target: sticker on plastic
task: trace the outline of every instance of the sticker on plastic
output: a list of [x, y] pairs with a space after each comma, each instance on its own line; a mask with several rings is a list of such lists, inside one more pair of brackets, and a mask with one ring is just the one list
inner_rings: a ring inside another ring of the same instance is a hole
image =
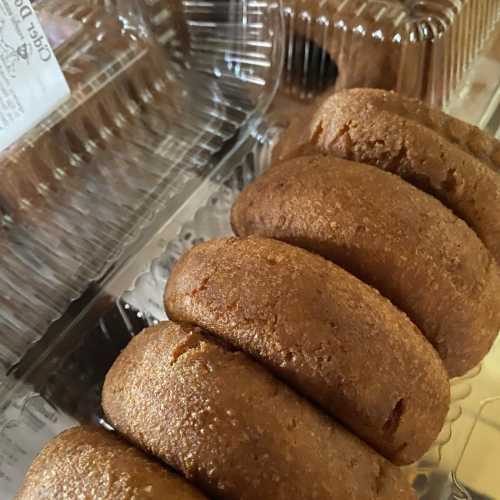
[[71, 93], [49, 41], [42, 28], [36, 13], [29, 0], [0, 0], [0, 151], [7, 148], [61, 105]]

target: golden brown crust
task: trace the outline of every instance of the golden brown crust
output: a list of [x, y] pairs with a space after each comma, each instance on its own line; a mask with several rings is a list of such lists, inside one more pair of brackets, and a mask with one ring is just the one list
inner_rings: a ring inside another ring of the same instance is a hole
[[432, 194], [467, 222], [476, 232], [500, 263], [500, 182], [500, 143], [494, 138], [474, 127], [436, 110], [431, 110], [418, 100], [405, 98], [393, 92], [370, 89], [354, 89], [328, 95], [306, 118], [296, 119], [285, 133], [275, 153], [275, 158], [282, 159], [296, 157], [313, 151], [331, 154], [345, 159], [368, 163], [397, 174], [414, 185]]
[[181, 478], [124, 441], [115, 434], [98, 427], [85, 426], [70, 429], [62, 433], [50, 441], [34, 461], [29, 470], [22, 486], [16, 497], [17, 500], [72, 500], [82, 498], [96, 500], [202, 500], [206, 498]]
[[210, 241], [199, 245], [183, 256], [172, 272], [167, 286], [165, 300], [167, 314], [171, 319], [198, 325], [256, 357], [283, 379], [326, 410], [388, 458], [398, 464], [408, 464], [420, 458], [432, 444], [442, 427], [449, 406], [449, 385], [446, 371], [432, 347], [408, 318], [374, 290], [332, 263], [306, 251], [274, 240], [254, 238], [240, 240], [232, 238]]
[[334, 261], [379, 290], [410, 317], [438, 350], [451, 376], [461, 375], [481, 361], [491, 346], [500, 326], [500, 280], [496, 263], [470, 228], [435, 199], [391, 174], [370, 166], [324, 156], [296, 158], [276, 166], [246, 189], [233, 207], [232, 222], [235, 232], [242, 236], [253, 234], [276, 238], [318, 253]]
[[146, 330], [133, 339], [116, 361], [106, 378], [103, 393], [103, 406], [107, 416], [116, 428], [134, 442], [171, 465], [216, 498], [245, 500], [338, 499], [399, 499], [414, 498], [411, 489], [399, 470], [374, 452], [363, 443], [298, 396], [243, 353], [229, 351], [205, 337], [196, 329], [171, 323], [163, 323]]

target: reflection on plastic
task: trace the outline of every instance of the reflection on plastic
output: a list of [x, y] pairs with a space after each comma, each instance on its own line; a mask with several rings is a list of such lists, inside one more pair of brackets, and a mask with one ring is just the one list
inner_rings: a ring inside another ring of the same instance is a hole
[[[44, 0], [37, 3], [37, 9], [82, 23], [81, 30], [58, 47], [56, 54], [72, 91], [71, 99], [14, 146], [9, 156], [0, 158], [0, 328], [0, 373], [19, 361], [32, 343], [41, 339], [49, 326], [94, 282], [103, 278], [160, 210], [165, 211], [190, 195], [217, 164], [223, 149], [232, 147], [230, 140], [268, 105], [279, 77], [281, 47], [279, 11], [268, 3], [229, 0], [209, 4], [196, 1], [179, 2], [122, 0], [116, 1]], [[239, 21], [243, 15], [248, 21], [243, 30]], [[144, 12], [137, 11], [144, 4]]]
[[479, 494], [491, 499], [500, 498], [500, 480], [499, 475], [500, 453], [500, 397], [484, 401], [475, 419], [474, 425], [468, 438], [467, 444], [456, 471], [456, 477], [460, 482]]

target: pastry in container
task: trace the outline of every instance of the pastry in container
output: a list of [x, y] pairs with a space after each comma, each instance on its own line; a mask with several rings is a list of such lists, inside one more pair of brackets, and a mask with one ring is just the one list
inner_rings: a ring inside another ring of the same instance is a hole
[[322, 156], [308, 156], [282, 162], [247, 187], [235, 205], [232, 221], [236, 233], [245, 236], [253, 234], [277, 239], [302, 247], [326, 257], [377, 289], [408, 315], [433, 345], [443, 360], [450, 376], [461, 376], [479, 363], [492, 346], [500, 327], [500, 275], [495, 260], [472, 230], [434, 198], [414, 188], [396, 176], [368, 165]]
[[500, 225], [497, 215], [500, 205], [500, 141], [478, 128], [425, 105], [416, 99], [407, 98], [396, 93], [375, 89], [352, 89], [325, 95], [305, 116], [306, 126], [302, 117], [293, 119], [273, 153], [277, 161], [316, 152], [353, 161], [370, 164], [383, 170], [397, 174], [407, 182], [438, 199], [469, 225], [477, 234], [496, 259], [500, 263]]
[[318, 253], [340, 265], [379, 290], [410, 317], [432, 343], [444, 361], [450, 377], [462, 376], [480, 362], [492, 346], [500, 327], [498, 292], [500, 288], [499, 260], [500, 228], [497, 215], [500, 204], [500, 178], [498, 172], [499, 141], [477, 128], [425, 105], [421, 101], [380, 89], [350, 89], [325, 95], [304, 117], [295, 117], [274, 150], [275, 162], [269, 171], [246, 188], [233, 209], [232, 227], [239, 236], [257, 235], [279, 239]]
[[[411, 321], [375, 290], [334, 264], [318, 256], [291, 245], [267, 238], [251, 237], [219, 239], [200, 244], [183, 256], [172, 271], [165, 293], [165, 310], [172, 320], [198, 325], [237, 348], [247, 352], [296, 390], [318, 405], [393, 463], [406, 465], [419, 459], [429, 448], [441, 430], [449, 405], [449, 385], [446, 371], [437, 354]], [[266, 204], [264, 196], [256, 202]]]
[[103, 406], [106, 416], [116, 429], [133, 443], [176, 469], [211, 497], [229, 500], [299, 500], [356, 499], [379, 500], [412, 500], [415, 496], [403, 472], [380, 456], [359, 439], [270, 374], [265, 368], [244, 353], [220, 344], [194, 326], [165, 322], [145, 330], [134, 338], [120, 355], [107, 375], [103, 389]]
[[84, 426], [72, 428], [60, 434], [48, 443], [33, 462], [17, 495], [16, 500], [50, 500], [58, 498], [82, 498], [96, 500], [205, 500], [207, 498], [171, 471], [164, 468], [154, 460], [132, 446], [115, 434], [98, 427]]
[[446, 104], [495, 28], [500, 14], [500, 2], [495, 0], [344, 0], [284, 0], [285, 21], [288, 38], [284, 77], [286, 85], [294, 92], [303, 96], [314, 95], [335, 81], [335, 88], [372, 87], [395, 90], [409, 96], [417, 97], [439, 107]]
[[[157, 257], [152, 260], [151, 247], [144, 249], [130, 261], [132, 265], [118, 271], [108, 290], [117, 291], [122, 297], [110, 310], [92, 305], [89, 315], [83, 315], [70, 327], [58, 334], [65, 341], [50, 344], [39, 342], [28, 371], [17, 370], [9, 376], [9, 383], [18, 376], [22, 382], [5, 402], [6, 408], [0, 415], [0, 422], [5, 423], [0, 444], [0, 456], [9, 457], [0, 464], [0, 490], [13, 494], [18, 489], [21, 476], [47, 439], [76, 424], [68, 419], [101, 421], [102, 415], [99, 402], [104, 374], [129, 341], [145, 327], [166, 319], [163, 304], [163, 295], [166, 280], [178, 258], [199, 241], [230, 235], [229, 214], [232, 203], [244, 185], [261, 173], [266, 163], [267, 151], [272, 141], [273, 130], [264, 130], [262, 143], [250, 144], [234, 156], [220, 184], [212, 183], [208, 191], [190, 200], [177, 216], [174, 222], [158, 232], [154, 253]], [[409, 469], [417, 497], [425, 500], [439, 498], [453, 500], [466, 491], [473, 499], [477, 492], [494, 499], [499, 494], [496, 470], [499, 454], [495, 445], [498, 435], [495, 425], [499, 423], [498, 360], [500, 345], [497, 341], [496, 347], [469, 377], [451, 380], [451, 407], [442, 432], [429, 452], [417, 463]], [[146, 262], [151, 262], [149, 269], [139, 275]], [[478, 462], [478, 451], [486, 460]]]

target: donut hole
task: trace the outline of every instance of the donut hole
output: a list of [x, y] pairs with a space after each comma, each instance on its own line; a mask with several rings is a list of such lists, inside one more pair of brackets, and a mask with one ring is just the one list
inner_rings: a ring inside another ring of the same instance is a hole
[[305, 93], [307, 97], [311, 97], [334, 85], [338, 77], [339, 72], [337, 63], [326, 50], [317, 44], [311, 39], [298, 34], [294, 34], [292, 43], [287, 42], [288, 50], [286, 68], [286, 79], [293, 89], [301, 93]]

